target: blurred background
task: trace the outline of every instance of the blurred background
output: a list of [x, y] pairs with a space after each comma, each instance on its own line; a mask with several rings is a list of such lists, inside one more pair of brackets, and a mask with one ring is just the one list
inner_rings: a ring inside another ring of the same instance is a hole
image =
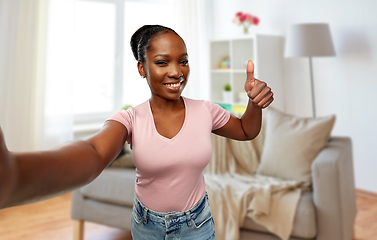
[[[330, 29], [335, 55], [330, 57], [313, 57], [312, 62], [315, 95], [316, 113], [318, 117], [335, 114], [337, 119], [331, 135], [350, 136], [353, 142], [354, 165], [357, 188], [377, 193], [377, 127], [375, 123], [377, 118], [377, 20], [375, 13], [377, 2], [373, 0], [323, 0], [311, 1], [289, 0], [285, 1], [275, 0], [258, 1], [254, 0], [185, 0], [179, 1], [167, 0], [0, 0], [0, 122], [10, 151], [24, 151], [48, 149], [69, 140], [84, 138], [96, 132], [108, 117], [126, 105], [135, 106], [149, 99], [150, 93], [145, 80], [140, 78], [129, 44], [130, 38], [134, 31], [145, 24], [160, 24], [173, 28], [185, 41], [188, 49], [191, 71], [189, 82], [184, 92], [185, 97], [199, 99], [214, 100], [214, 89], [222, 89], [224, 81], [216, 82], [216, 78], [223, 79], [223, 72], [232, 79], [242, 78], [241, 68], [234, 72], [224, 69], [214, 71], [213, 67], [221, 64], [221, 57], [229, 57], [231, 64], [236, 62], [237, 55], [218, 56], [219, 60], [215, 62], [214, 49], [229, 41], [229, 52], [238, 47], [241, 53], [243, 48], [255, 50], [256, 77], [266, 81], [272, 87], [276, 97], [273, 106], [284, 112], [302, 117], [312, 117], [312, 102], [309, 57], [287, 58], [284, 54], [284, 47], [287, 31], [292, 24], [309, 23], [327, 23]], [[234, 19], [238, 11], [246, 12], [258, 18], [259, 22], [248, 27], [248, 34]], [[259, 47], [264, 42], [256, 36], [274, 36], [280, 39], [275, 47], [266, 51]], [[270, 72], [274, 77], [270, 79], [262, 79], [262, 72]], [[249, 46], [231, 44], [238, 39], [244, 43], [251, 42]]]

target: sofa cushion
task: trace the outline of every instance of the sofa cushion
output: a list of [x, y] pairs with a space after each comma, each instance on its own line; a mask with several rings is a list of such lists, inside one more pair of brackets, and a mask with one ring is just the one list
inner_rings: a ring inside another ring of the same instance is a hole
[[[294, 219], [293, 227], [291, 236], [299, 238], [307, 239], [311, 239], [315, 237], [317, 233], [316, 220], [316, 216], [315, 207], [313, 203], [313, 195], [311, 191], [304, 191], [299, 201]], [[250, 218], [246, 217], [243, 224], [241, 228], [244, 230], [251, 230], [261, 232], [270, 232], [266, 228], [256, 223]]]
[[116, 159], [111, 163], [109, 167], [113, 167], [128, 168], [135, 168], [134, 162], [133, 159], [133, 154], [128, 143], [126, 143], [123, 148], [122, 151]]
[[323, 149], [327, 142], [335, 121], [335, 116], [333, 115], [327, 117], [313, 118], [302, 118], [286, 114], [272, 108], [267, 109], [266, 124], [266, 133], [263, 152], [262, 151], [261, 162], [257, 170], [258, 174], [281, 178], [285, 180], [294, 180], [311, 184], [312, 180], [311, 171], [311, 165], [318, 153]]
[[129, 168], [106, 168], [93, 182], [81, 188], [80, 191], [84, 196], [84, 197], [93, 199], [99, 201], [132, 207], [134, 199], [135, 190], [135, 184], [136, 174], [135, 169]]

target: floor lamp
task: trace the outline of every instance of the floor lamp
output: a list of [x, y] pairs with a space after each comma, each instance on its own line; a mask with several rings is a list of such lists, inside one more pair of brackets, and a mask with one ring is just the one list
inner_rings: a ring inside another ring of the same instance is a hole
[[330, 32], [329, 25], [325, 23], [311, 23], [307, 24], [299, 24], [291, 25], [288, 29], [286, 37], [285, 52], [285, 57], [309, 57], [310, 73], [311, 87], [312, 99], [312, 103], [313, 117], [316, 117], [315, 99], [314, 88], [313, 76], [312, 63], [312, 57], [335, 56], [335, 52]]

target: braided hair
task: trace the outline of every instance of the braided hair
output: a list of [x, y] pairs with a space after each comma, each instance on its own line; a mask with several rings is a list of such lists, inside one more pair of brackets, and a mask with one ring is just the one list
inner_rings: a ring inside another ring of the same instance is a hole
[[130, 43], [132, 50], [134, 56], [136, 60], [141, 62], [144, 63], [146, 58], [146, 52], [150, 47], [150, 41], [154, 35], [159, 34], [157, 35], [164, 34], [170, 32], [171, 32], [179, 36], [173, 29], [159, 25], [145, 25], [141, 27], [132, 35]]

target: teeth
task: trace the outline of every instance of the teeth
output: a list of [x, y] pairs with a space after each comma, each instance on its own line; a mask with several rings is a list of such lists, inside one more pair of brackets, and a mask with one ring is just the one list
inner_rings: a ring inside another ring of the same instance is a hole
[[175, 87], [179, 87], [180, 85], [183, 81], [175, 84], [165, 84], [168, 86]]

